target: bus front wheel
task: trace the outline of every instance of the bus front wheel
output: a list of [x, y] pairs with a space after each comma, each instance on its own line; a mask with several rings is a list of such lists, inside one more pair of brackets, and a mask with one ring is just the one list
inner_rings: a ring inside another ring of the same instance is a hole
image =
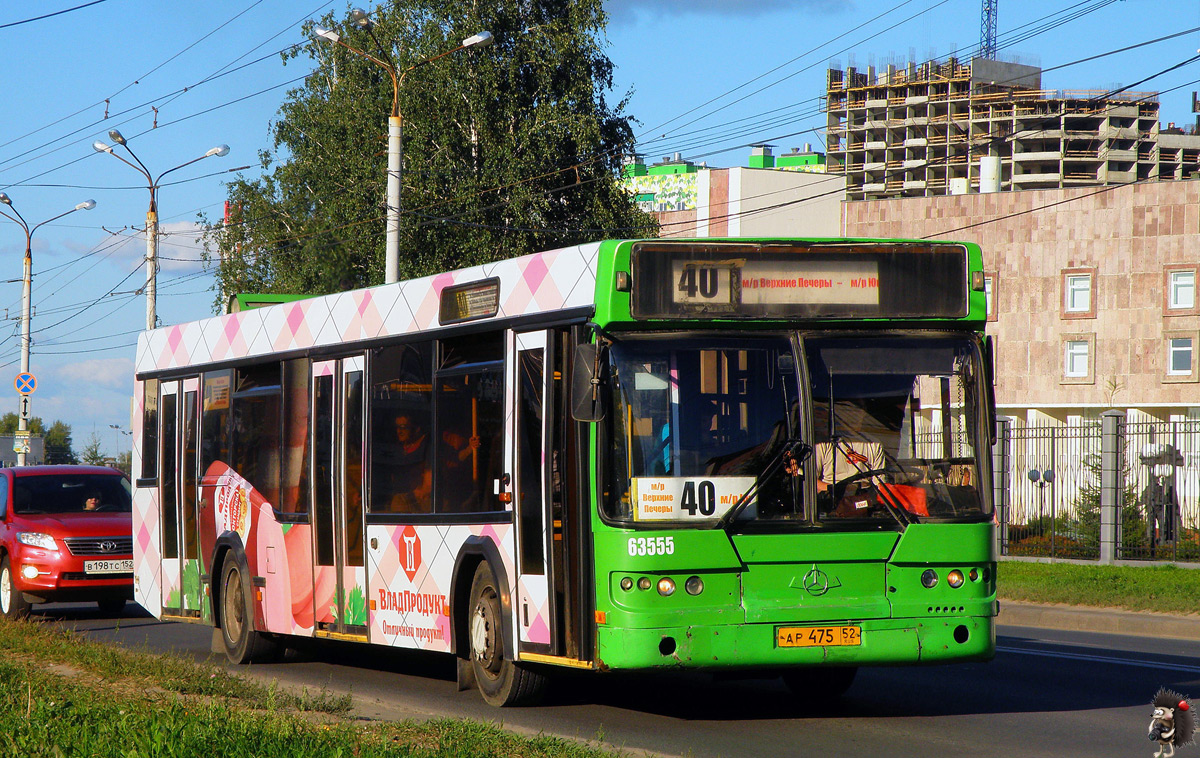
[[814, 667], [794, 669], [784, 672], [782, 678], [785, 684], [797, 698], [805, 702], [820, 703], [841, 697], [851, 686], [858, 671], [857, 667]]
[[477, 685], [486, 702], [494, 706], [526, 705], [535, 703], [545, 691], [546, 676], [523, 667], [505, 657], [501, 620], [501, 607], [497, 582], [489, 564], [485, 561], [477, 568], [471, 587], [468, 626], [471, 660]]
[[263, 662], [277, 658], [278, 646], [266, 635], [254, 630], [250, 599], [251, 586], [236, 560], [231, 557], [225, 561], [222, 572], [221, 595], [221, 619], [222, 638], [227, 658], [234, 664]]

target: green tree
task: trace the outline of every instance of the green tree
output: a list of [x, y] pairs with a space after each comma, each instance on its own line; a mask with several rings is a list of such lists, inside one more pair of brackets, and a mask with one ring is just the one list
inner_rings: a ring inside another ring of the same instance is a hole
[[[19, 415], [15, 412], [9, 412], [0, 417], [0, 434], [12, 434], [19, 429]], [[46, 430], [43, 420], [39, 417], [31, 417], [27, 429], [34, 435], [44, 435]]]
[[55, 421], [45, 433], [44, 438], [45, 461], [49, 464], [78, 464], [78, 459], [73, 449], [72, 433], [71, 426], [61, 421]]
[[109, 458], [103, 454], [101, 440], [98, 433], [94, 432], [89, 436], [80, 456], [83, 463], [93, 465], [107, 465]]
[[[368, 34], [329, 15], [319, 25], [338, 29], [346, 43], [376, 55], [387, 54], [400, 72], [459, 45], [461, 40], [483, 29], [493, 32], [495, 45], [462, 51], [418, 68], [404, 78], [399, 97], [404, 127], [400, 277], [407, 278], [610, 236], [656, 235], [653, 218], [637, 209], [618, 179], [622, 159], [633, 147], [631, 118], [622, 114], [626, 103], [609, 104], [613, 66], [602, 50], [606, 17], [601, 0], [400, 0], [374, 11], [374, 36], [387, 50], [381, 52]], [[208, 226], [206, 250], [220, 255], [215, 265], [220, 293], [279, 292], [322, 294], [382, 282], [385, 253], [386, 116], [392, 111], [392, 81], [382, 67], [323, 39], [284, 56], [314, 58], [315, 68], [301, 87], [290, 91], [273, 128], [274, 152], [261, 152], [262, 178], [234, 181], [228, 188], [230, 219]]]
[[114, 467], [120, 470], [128, 476], [132, 476], [132, 455], [131, 451], [121, 451], [117, 456], [115, 460]]

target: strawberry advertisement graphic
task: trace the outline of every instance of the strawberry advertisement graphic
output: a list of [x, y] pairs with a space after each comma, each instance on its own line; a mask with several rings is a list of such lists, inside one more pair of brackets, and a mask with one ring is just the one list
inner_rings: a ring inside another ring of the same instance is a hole
[[211, 561], [216, 540], [221, 534], [234, 533], [242, 540], [251, 576], [264, 578], [267, 582], [255, 607], [255, 623], [264, 631], [289, 634], [309, 634], [313, 627], [313, 608], [327, 607], [333, 597], [333, 586], [319, 586], [321, 597], [316, 597], [312, 575], [311, 530], [307, 525], [282, 525], [276, 520], [272, 504], [249, 482], [225, 463], [218, 461], [209, 466], [202, 480], [200, 513], [202, 550], [206, 563]]

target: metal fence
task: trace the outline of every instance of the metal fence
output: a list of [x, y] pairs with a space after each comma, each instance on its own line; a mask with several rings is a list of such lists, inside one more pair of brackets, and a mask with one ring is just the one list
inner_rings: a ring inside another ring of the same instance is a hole
[[[1110, 560], [1200, 561], [1200, 421], [1160, 422], [1127, 422], [1120, 412], [1107, 412], [1104, 424], [1095, 421], [1072, 425], [1046, 426], [1015, 426], [1003, 419], [997, 427], [997, 446], [993, 456], [1001, 555]], [[1103, 483], [1102, 471], [1110, 472]]]

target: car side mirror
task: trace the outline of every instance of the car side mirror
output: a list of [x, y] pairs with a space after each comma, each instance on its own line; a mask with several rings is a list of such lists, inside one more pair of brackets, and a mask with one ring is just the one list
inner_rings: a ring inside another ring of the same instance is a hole
[[599, 390], [601, 382], [599, 376], [601, 369], [599, 347], [592, 342], [576, 346], [572, 372], [572, 396], [571, 400], [572, 416], [576, 421], [591, 422], [600, 421], [604, 416], [602, 396]]

